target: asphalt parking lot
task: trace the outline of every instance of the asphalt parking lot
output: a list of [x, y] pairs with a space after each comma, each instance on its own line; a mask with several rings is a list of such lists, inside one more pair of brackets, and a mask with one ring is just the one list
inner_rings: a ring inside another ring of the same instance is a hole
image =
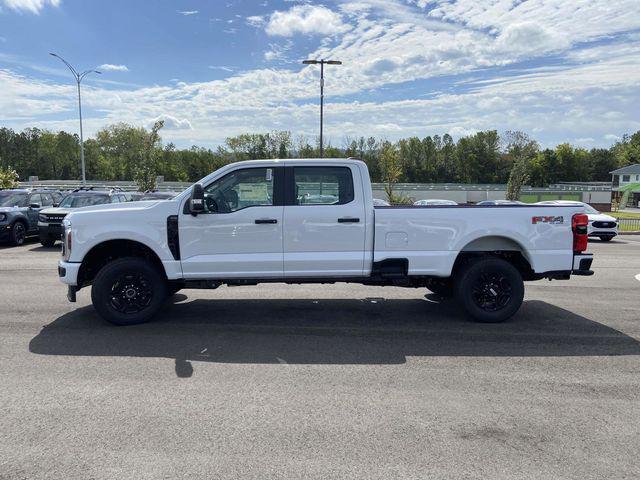
[[628, 236], [609, 243], [591, 242], [596, 276], [565, 282], [528, 282], [525, 305], [511, 323], [479, 326], [464, 319], [452, 302], [441, 303], [423, 290], [351, 286], [302, 286], [268, 285], [179, 292], [156, 323], [125, 328], [112, 327], [99, 319], [90, 305], [88, 290], [79, 291], [77, 304], [66, 303], [64, 286], [57, 281], [56, 265], [59, 252], [32, 242], [20, 248], [0, 248], [1, 307], [0, 312], [0, 479], [315, 478], [348, 478], [635, 479], [640, 477], [640, 280], [640, 237]]

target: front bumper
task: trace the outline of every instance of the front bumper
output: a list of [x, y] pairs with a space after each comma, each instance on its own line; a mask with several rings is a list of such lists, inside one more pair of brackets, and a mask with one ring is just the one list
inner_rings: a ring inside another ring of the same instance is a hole
[[582, 276], [590, 276], [595, 273], [591, 270], [591, 266], [593, 261], [593, 254], [583, 253], [585, 254], [578, 254], [574, 255], [573, 264], [572, 274]]
[[81, 264], [81, 263], [70, 262], [66, 262], [63, 260], [58, 261], [58, 274], [61, 281], [66, 284], [73, 286], [77, 286], [77, 282], [78, 274]]

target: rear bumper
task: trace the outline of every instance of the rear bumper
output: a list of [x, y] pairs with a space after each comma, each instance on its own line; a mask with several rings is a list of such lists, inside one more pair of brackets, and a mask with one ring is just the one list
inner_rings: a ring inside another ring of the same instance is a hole
[[591, 266], [593, 261], [593, 255], [586, 253], [584, 254], [578, 254], [574, 255], [573, 264], [572, 274], [582, 276], [590, 276], [595, 273], [591, 270]]

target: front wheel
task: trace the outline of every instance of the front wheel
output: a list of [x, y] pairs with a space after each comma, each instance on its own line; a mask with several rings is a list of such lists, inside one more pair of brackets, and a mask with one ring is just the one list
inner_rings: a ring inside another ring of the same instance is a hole
[[127, 257], [112, 261], [103, 267], [98, 273], [93, 283], [91, 294], [93, 305], [102, 318], [116, 325], [131, 325], [143, 323], [152, 319], [158, 312], [167, 298], [167, 283], [164, 277], [152, 263], [144, 259], [133, 257]]
[[26, 237], [26, 233], [27, 231], [25, 225], [22, 221], [16, 221], [12, 227], [11, 232], [11, 242], [14, 246], [18, 246], [22, 245], [25, 241]]
[[457, 297], [468, 314], [476, 321], [486, 323], [496, 323], [505, 321], [514, 315], [522, 305], [524, 294], [524, 283], [520, 273], [511, 263], [499, 258], [480, 258], [472, 261], [463, 267], [457, 276], [456, 287], [456, 293]]

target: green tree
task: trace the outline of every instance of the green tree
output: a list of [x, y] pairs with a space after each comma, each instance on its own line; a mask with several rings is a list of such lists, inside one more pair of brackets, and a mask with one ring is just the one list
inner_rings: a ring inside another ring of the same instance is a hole
[[519, 158], [514, 164], [508, 180], [506, 196], [507, 200], [518, 201], [520, 198], [522, 188], [528, 181], [527, 165], [528, 161], [526, 158]]
[[394, 191], [395, 185], [400, 179], [402, 174], [402, 168], [401, 161], [398, 149], [395, 145], [385, 140], [382, 144], [380, 155], [380, 162], [382, 174], [382, 179], [385, 184], [384, 190], [391, 204], [411, 204], [413, 200], [405, 196]]
[[17, 172], [10, 167], [4, 167], [0, 166], [0, 188], [6, 189], [9, 188], [17, 188], [19, 184], [18, 183], [19, 178]]
[[157, 177], [156, 165], [160, 141], [159, 131], [164, 125], [164, 121], [160, 120], [155, 122], [150, 132], [148, 133], [140, 161], [135, 170], [134, 180], [138, 186], [139, 191], [155, 190], [156, 186], [156, 175]]

